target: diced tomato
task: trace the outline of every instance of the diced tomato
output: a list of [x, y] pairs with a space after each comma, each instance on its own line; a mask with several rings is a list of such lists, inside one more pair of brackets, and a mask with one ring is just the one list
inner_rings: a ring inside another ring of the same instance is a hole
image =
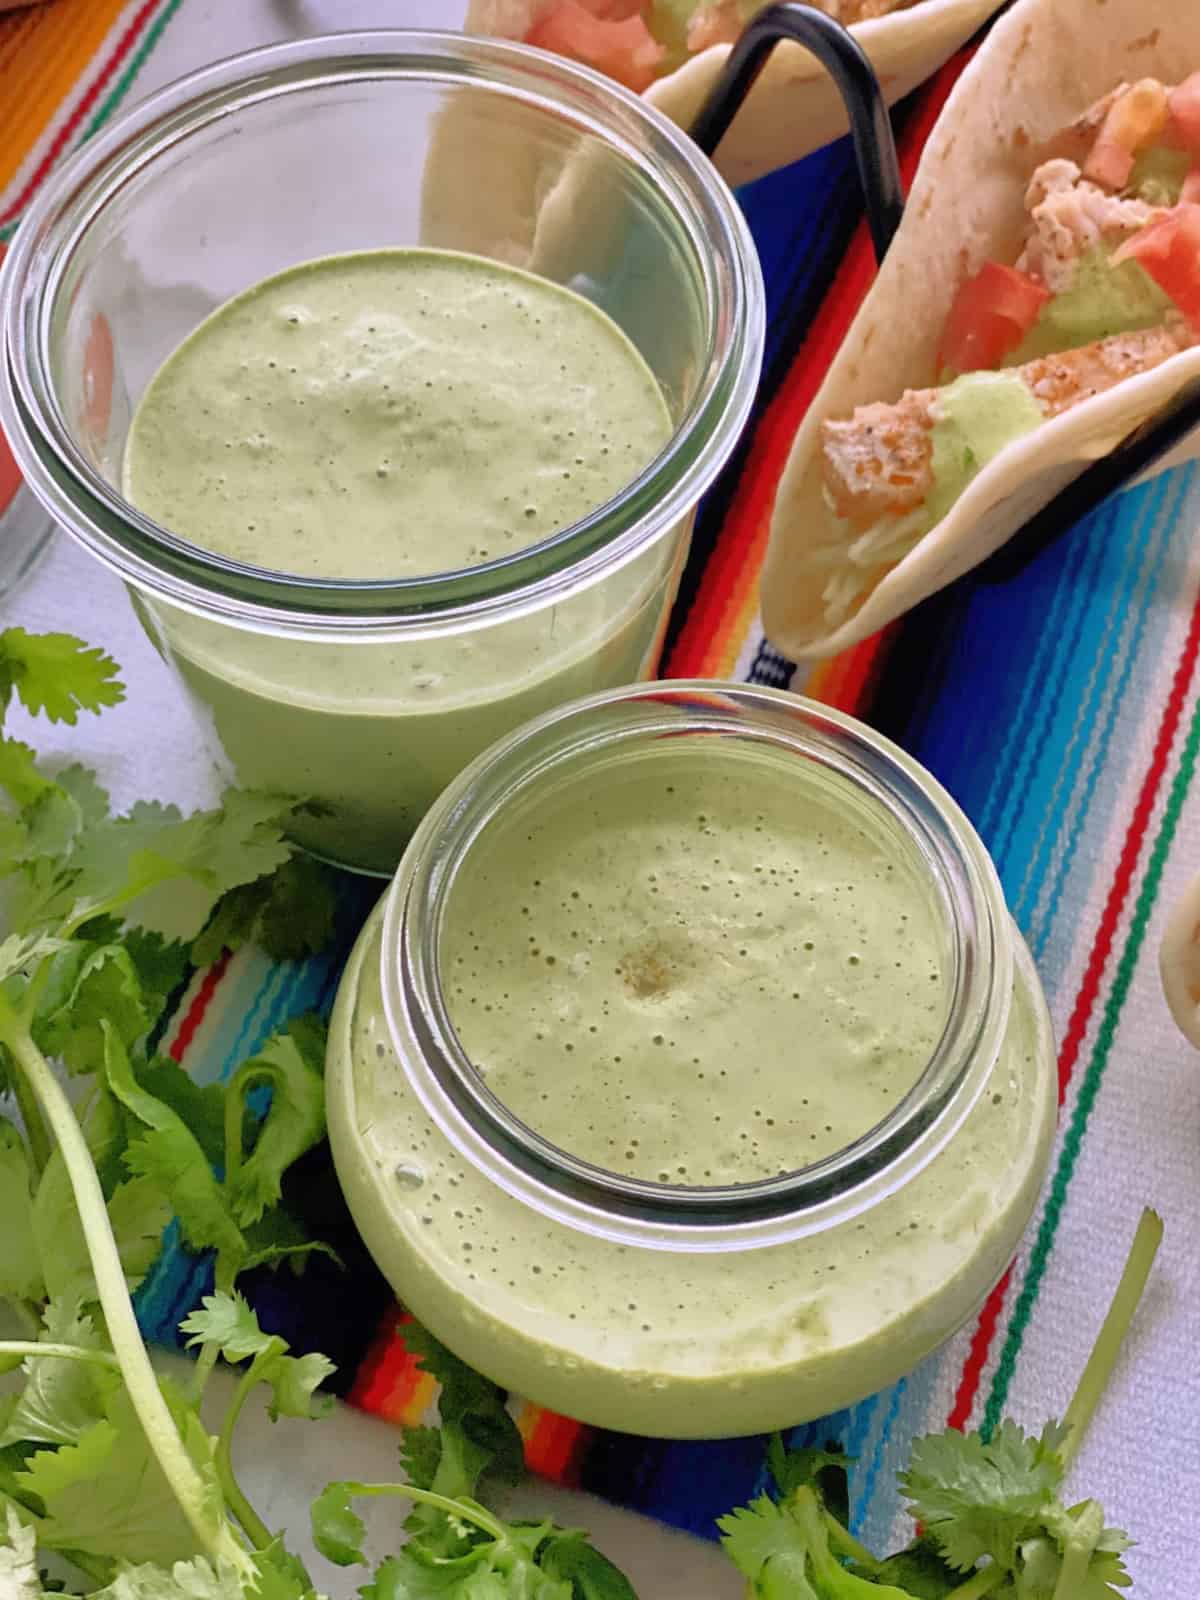
[[1045, 286], [1028, 274], [1000, 263], [988, 262], [977, 273], [961, 283], [946, 322], [938, 358], [940, 369], [961, 373], [996, 369], [1007, 355], [1017, 348], [1036, 322], [1040, 311], [1051, 296]]
[[[578, 0], [556, 0], [555, 6], [528, 32], [525, 42], [570, 57], [605, 73], [639, 93], [652, 84], [664, 53], [637, 11], [622, 16], [615, 13], [629, 11], [623, 0], [590, 0], [590, 5]], [[610, 15], [600, 15], [597, 6], [606, 6]]]
[[1192, 152], [1200, 159], [1200, 72], [1195, 72], [1170, 92], [1168, 101], [1170, 120], [1170, 136], [1173, 143]]
[[1168, 93], [1157, 79], [1146, 78], [1128, 88], [1110, 106], [1084, 167], [1085, 177], [1114, 191], [1122, 190], [1128, 182], [1137, 155], [1161, 137], [1168, 124]]
[[1115, 266], [1126, 260], [1136, 260], [1200, 333], [1200, 204], [1179, 204], [1163, 219], [1145, 228], [1121, 245], [1111, 258]]
[[1200, 204], [1200, 165], [1191, 169], [1183, 184], [1180, 197], [1181, 202], [1185, 204]]

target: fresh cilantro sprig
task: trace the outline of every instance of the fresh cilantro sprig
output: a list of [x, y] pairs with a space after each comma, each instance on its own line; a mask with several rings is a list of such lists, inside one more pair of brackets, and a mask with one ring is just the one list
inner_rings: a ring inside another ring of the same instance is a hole
[[406, 1540], [401, 1550], [385, 1559], [360, 1592], [364, 1600], [416, 1600], [435, 1595], [451, 1600], [638, 1600], [626, 1577], [578, 1530], [561, 1529], [548, 1522], [503, 1521], [476, 1498], [481, 1481], [517, 1481], [523, 1472], [523, 1445], [501, 1389], [469, 1368], [423, 1329], [408, 1323], [402, 1333], [407, 1348], [439, 1383], [439, 1427], [406, 1428], [401, 1454], [409, 1481], [395, 1484], [333, 1483], [312, 1506], [312, 1532], [316, 1549], [339, 1567], [364, 1563], [365, 1524], [354, 1508], [354, 1500], [400, 1498], [414, 1503], [404, 1523]]
[[[0, 1345], [0, 1368], [22, 1371], [23, 1386], [0, 1401], [0, 1509], [8, 1528], [4, 1560], [11, 1568], [32, 1536], [37, 1549], [60, 1552], [93, 1580], [134, 1595], [143, 1579], [126, 1569], [200, 1560], [193, 1577], [290, 1599], [312, 1588], [253, 1513], [232, 1476], [227, 1438], [251, 1388], [270, 1382], [273, 1412], [312, 1413], [314, 1390], [332, 1369], [322, 1356], [292, 1357], [230, 1293], [239, 1274], [257, 1264], [301, 1261], [315, 1247], [280, 1208], [282, 1177], [323, 1135], [323, 1031], [311, 1018], [293, 1024], [237, 1071], [230, 1085], [200, 1089], [152, 1050], [166, 1006], [191, 966], [222, 944], [275, 932], [285, 916], [297, 924], [291, 954], [327, 941], [333, 923], [329, 884], [294, 866], [284, 831], [299, 807], [292, 799], [230, 791], [216, 810], [184, 816], [172, 807], [143, 802], [116, 816], [97, 779], [80, 766], [47, 773], [30, 747], [0, 731], [0, 1084], [16, 1096], [17, 1120], [0, 1112], [0, 1289], [29, 1335]], [[214, 1252], [218, 1295], [210, 1311], [237, 1306], [249, 1360], [220, 1437], [209, 1438], [196, 1410], [206, 1377], [229, 1343], [206, 1333], [190, 1395], [157, 1378], [137, 1326], [129, 1292], [152, 1263], [171, 1217], [188, 1248]], [[31, 713], [70, 724], [123, 698], [114, 662], [69, 636], [0, 632], [0, 726], [14, 697]], [[248, 1109], [252, 1092], [270, 1100], [261, 1117]]]
[[770, 1459], [778, 1497], [764, 1496], [719, 1521], [725, 1549], [761, 1600], [961, 1600], [1115, 1600], [1130, 1581], [1121, 1557], [1130, 1544], [1123, 1532], [1106, 1526], [1101, 1508], [1093, 1499], [1067, 1506], [1062, 1497], [1065, 1480], [1088, 1423], [1110, 1379], [1157, 1253], [1162, 1231], [1158, 1217], [1148, 1210], [1141, 1219], [1122, 1279], [1062, 1425], [1051, 1422], [1035, 1437], [1006, 1420], [988, 1438], [951, 1429], [918, 1441], [900, 1483], [923, 1534], [914, 1545], [881, 1562], [859, 1545], [827, 1502], [827, 1474], [844, 1470], [847, 1458], [818, 1451], [784, 1451], [781, 1441], [773, 1442]]

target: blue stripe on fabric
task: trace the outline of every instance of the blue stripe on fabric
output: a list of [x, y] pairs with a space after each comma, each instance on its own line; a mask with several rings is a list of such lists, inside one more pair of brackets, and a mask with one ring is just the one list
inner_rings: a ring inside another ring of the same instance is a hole
[[[1105, 653], [1126, 655], [1098, 737], [1107, 745], [1134, 673], [1154, 597], [1170, 577], [1146, 585], [1143, 575], [1154, 567], [1163, 528], [1170, 529], [1185, 491], [1178, 474], [1153, 481], [1109, 503], [1007, 585], [977, 586], [961, 598], [952, 592], [932, 612], [941, 667], [933, 692], [924, 687], [917, 727], [892, 725], [886, 730], [929, 767], [982, 823], [1010, 895], [1017, 872], [1023, 911], [1037, 905], [1048, 881], [1055, 903], [1040, 929], [1042, 950], [1061, 905], [1061, 888], [1087, 822], [1102, 761], [1098, 757], [1083, 775], [1078, 816], [1065, 857], [1056, 867], [1041, 838], [1052, 800], [1073, 792], [1096, 741], [1078, 738], [1078, 716], [1087, 717], [1096, 701], [1095, 664]], [[868, 1491], [862, 1479], [856, 1481], [855, 1524], [885, 1537], [899, 1507], [898, 1489], [875, 1473]], [[905, 1403], [885, 1416], [872, 1460], [888, 1458], [892, 1434], [909, 1419], [917, 1427], [927, 1412]], [[1003, 642], [1000, 660], [977, 647], [981, 639]], [[955, 612], [950, 629], [940, 626], [952, 606]], [[990, 706], [987, 719], [977, 715], [981, 699]], [[920, 647], [906, 632], [905, 644], [916, 654]], [[927, 1364], [932, 1378], [941, 1360], [936, 1356]], [[981, 680], [993, 694], [981, 697]]]
[[[1032, 818], [1040, 822], [1047, 797], [1041, 775], [1073, 662], [1077, 660], [1088, 613], [1088, 597], [1096, 592], [1095, 577], [1101, 561], [1102, 543], [1086, 536], [1082, 540], [1085, 556], [1047, 674], [1042, 680], [1027, 737], [993, 837], [987, 840], [1007, 895], [1012, 896], [1016, 886], [1010, 879], [1021, 856], [1026, 834]], [[1105, 512], [1104, 522], [1116, 526], [1116, 508]]]
[[[1022, 755], [1024, 730], [1035, 713], [1039, 692], [1047, 671], [1047, 658], [1052, 656], [1062, 635], [1062, 615], [1076, 592], [1075, 576], [1083, 557], [1083, 541], [1075, 540], [1069, 561], [1059, 565], [1048, 612], [1037, 630], [1034, 654], [1023, 675], [1020, 699], [1015, 716], [1005, 719], [1005, 736], [996, 764], [982, 769], [992, 777], [975, 823], [985, 841], [992, 837], [996, 826], [995, 807], [1010, 790], [1000, 779]], [[1005, 658], [1004, 669], [1011, 670], [1011, 659]]]
[[877, 1441], [869, 1456], [856, 1471], [852, 1480], [853, 1495], [850, 1526], [855, 1537], [860, 1537], [873, 1500], [885, 1449], [900, 1412], [909, 1382], [903, 1378], [893, 1387]]
[[[1170, 544], [1173, 520], [1190, 487], [1185, 477], [1166, 504], [1157, 497], [1147, 507], [1148, 529], [1130, 553], [1130, 565], [1141, 565], [1134, 593], [1139, 596], [1137, 605], [1122, 620], [1126, 623], [1114, 658], [1121, 661], [1115, 680], [1097, 671], [1097, 698], [1103, 711], [1102, 720], [1088, 741], [1082, 783], [1078, 785], [1078, 803], [1074, 810], [1067, 806], [1059, 832], [1066, 839], [1057, 863], [1049, 863], [1053, 870], [1040, 873], [1044, 886], [1028, 920], [1034, 961], [1041, 961], [1056, 925], [1059, 910], [1081, 839], [1089, 822], [1104, 767], [1103, 753], [1109, 748], [1139, 661], [1149, 615], [1163, 588], [1162, 557]], [[1080, 720], [1081, 730], [1088, 732], [1090, 719], [1085, 711]]]
[[[1094, 710], [1108, 680], [1104, 669], [1136, 623], [1127, 603], [1127, 589], [1137, 589], [1137, 576], [1167, 491], [1160, 480], [1151, 495], [1125, 509], [1133, 514], [1129, 538], [1116, 540], [1104, 536], [1116, 527], [1115, 517], [1096, 540], [1101, 556], [1100, 582], [1095, 589], [1097, 601], [1106, 594], [1109, 604], [1081, 607], [1079, 635], [1087, 634], [1088, 643], [1071, 656], [1059, 699], [1068, 716], [1060, 751], [1048, 766], [1048, 789], [1035, 821], [1031, 815], [1031, 846], [1010, 902], [1014, 918], [1027, 934], [1032, 932], [1031, 913], [1037, 901], [1048, 864], [1045, 855], [1065, 817], [1066, 806], [1092, 742]], [[1078, 696], [1071, 692], [1074, 680], [1080, 680]], [[1014, 878], [1021, 865], [1014, 862]]]
[[[224, 1082], [290, 1018], [317, 1007], [327, 996], [341, 964], [325, 954], [303, 963], [272, 965], [260, 981], [251, 1004], [241, 1014], [231, 1046], [226, 1049], [214, 1079]], [[185, 1248], [176, 1222], [165, 1232], [161, 1252], [134, 1297], [135, 1309], [145, 1337], [157, 1343], [178, 1344], [178, 1322], [211, 1290], [212, 1276], [211, 1258], [207, 1255], [197, 1256]], [[230, 998], [219, 993], [215, 1003], [227, 1008]], [[213, 1077], [197, 1072], [197, 1081], [213, 1081]]]

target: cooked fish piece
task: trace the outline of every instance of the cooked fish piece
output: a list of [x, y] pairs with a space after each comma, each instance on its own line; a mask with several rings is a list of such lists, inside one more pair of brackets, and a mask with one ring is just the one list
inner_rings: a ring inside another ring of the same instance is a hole
[[1055, 159], [1041, 165], [1033, 175], [1025, 197], [1030, 220], [1030, 230], [1024, 250], [1016, 264], [1018, 269], [1039, 279], [1054, 294], [1070, 289], [1080, 257], [1095, 247], [1114, 247], [1166, 214], [1165, 210], [1135, 198], [1121, 198], [1086, 178], [1077, 163], [1066, 159]]
[[[922, 506], [932, 490], [932, 436], [940, 389], [907, 390], [895, 404], [876, 403], [859, 407], [848, 420], [824, 422], [821, 427], [822, 474], [825, 493], [836, 513], [855, 528], [864, 531], [885, 517], [906, 515]], [[1182, 318], [1161, 327], [1116, 335], [1089, 345], [1035, 360], [1012, 370], [1024, 380], [1047, 420], [1139, 373], [1148, 371], [1199, 342], [1196, 334]]]

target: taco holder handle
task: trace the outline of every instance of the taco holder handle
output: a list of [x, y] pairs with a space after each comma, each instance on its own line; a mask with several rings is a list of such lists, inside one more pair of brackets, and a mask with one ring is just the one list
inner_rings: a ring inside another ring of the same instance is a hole
[[[894, 136], [883, 91], [868, 57], [849, 32], [832, 17], [809, 6], [788, 0], [768, 7], [753, 18], [733, 46], [725, 66], [689, 131], [694, 141], [710, 159], [778, 43], [787, 39], [808, 49], [829, 73], [843, 100], [848, 117], [869, 228], [877, 261], [881, 263], [904, 215], [904, 191]], [[1166, 407], [1105, 456], [1087, 466], [975, 571], [976, 580], [992, 583], [1007, 581], [1028, 566], [1039, 554], [1118, 491], [1149, 470], [1200, 425], [1200, 381], [1184, 387]]]
[[877, 260], [882, 261], [903, 215], [904, 195], [896, 147], [884, 95], [870, 61], [851, 34], [830, 16], [802, 3], [777, 3], [766, 8], [750, 21], [734, 45], [723, 70], [690, 129], [692, 139], [710, 159], [779, 42], [790, 40], [808, 49], [830, 75], [841, 96], [848, 114], [869, 226]]

